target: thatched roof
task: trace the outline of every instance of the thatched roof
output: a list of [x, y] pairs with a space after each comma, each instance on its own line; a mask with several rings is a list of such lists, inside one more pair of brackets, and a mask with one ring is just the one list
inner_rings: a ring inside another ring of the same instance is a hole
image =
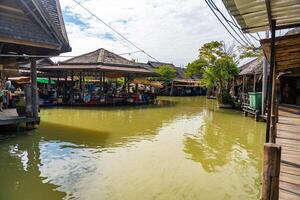
[[132, 61], [131, 61], [116, 54], [103, 48], [101, 48], [94, 51], [75, 57], [62, 62], [61, 63], [84, 64], [82, 63], [88, 64], [86, 63], [93, 64], [97, 63], [116, 64], [133, 65], [136, 63]]
[[241, 66], [240, 67], [240, 71], [239, 75], [247, 75], [262, 74], [263, 68], [263, 63], [261, 58], [257, 58]]
[[23, 53], [32, 54], [31, 50], [26, 53], [25, 48], [20, 48], [12, 45], [20, 45], [32, 48], [40, 48], [37, 53], [43, 49], [47, 49], [52, 50], [53, 54], [59, 54], [59, 53], [71, 51], [69, 44], [61, 11], [59, 0], [41, 0], [37, 1], [33, 0], [19, 0], [15, 1], [9, 0], [2, 0], [0, 3], [1, 8], [0, 17], [0, 42], [4, 44], [2, 53], [6, 53], [10, 51], [15, 51], [19, 53]]

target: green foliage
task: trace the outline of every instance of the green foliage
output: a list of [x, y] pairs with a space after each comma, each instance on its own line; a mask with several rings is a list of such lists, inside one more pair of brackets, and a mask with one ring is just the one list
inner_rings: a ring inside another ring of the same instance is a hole
[[229, 90], [230, 88], [230, 84], [235, 76], [239, 74], [239, 70], [237, 66], [232, 57], [228, 56], [225, 56], [220, 58], [216, 59], [214, 63], [204, 71], [203, 78], [203, 83], [208, 87], [216, 86], [220, 88], [222, 93], [223, 90]]
[[212, 87], [216, 86], [218, 89], [218, 93], [217, 97], [220, 102], [232, 104], [233, 101], [229, 93], [232, 82], [234, 78], [239, 72], [236, 61], [236, 55], [234, 54], [234, 50], [236, 46], [234, 44], [225, 46], [224, 42], [218, 41], [213, 41], [203, 45], [199, 50], [199, 58], [191, 63], [190, 62], [187, 66], [186, 74], [189, 76], [203, 74], [203, 79], [201, 80], [201, 84], [207, 87]]
[[155, 69], [155, 72], [161, 76], [163, 78], [167, 80], [170, 80], [176, 77], [176, 69], [172, 67], [167, 65], [162, 65], [164, 66], [161, 66]]
[[195, 75], [199, 76], [202, 75], [205, 69], [208, 65], [208, 62], [206, 60], [202, 59], [199, 59], [201, 58], [195, 60], [191, 63], [190, 63], [187, 65], [185, 73], [187, 77], [191, 77]]
[[235, 106], [234, 99], [233, 99], [228, 91], [223, 91], [223, 92], [217, 95], [217, 99], [219, 103], [224, 104], [231, 105]]
[[199, 50], [199, 59], [203, 59], [207, 61], [208, 63], [212, 63], [216, 61], [215, 60], [221, 57], [226, 55], [226, 51], [225, 53], [223, 46], [224, 48], [224, 43], [219, 41], [213, 41], [208, 43], [207, 43], [202, 46]]
[[240, 59], [252, 57], [261, 57], [263, 56], [263, 52], [261, 48], [249, 47], [239, 46], [238, 48], [240, 52]]

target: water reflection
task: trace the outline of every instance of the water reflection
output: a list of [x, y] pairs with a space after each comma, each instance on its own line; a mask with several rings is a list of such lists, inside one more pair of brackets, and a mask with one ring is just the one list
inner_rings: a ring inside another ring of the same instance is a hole
[[[42, 115], [43, 122], [39, 128], [31, 133], [0, 142], [0, 159], [4, 162], [0, 162], [0, 199], [61, 199], [194, 199], [256, 199], [259, 191], [259, 180], [261, 165], [262, 132], [265, 126], [247, 118], [243, 118], [240, 113], [229, 111], [221, 111], [216, 108], [214, 101], [195, 97], [197, 98], [164, 98], [164, 103], [157, 106], [126, 108], [68, 109], [70, 108], [43, 110]], [[228, 180], [224, 184], [218, 180]]]

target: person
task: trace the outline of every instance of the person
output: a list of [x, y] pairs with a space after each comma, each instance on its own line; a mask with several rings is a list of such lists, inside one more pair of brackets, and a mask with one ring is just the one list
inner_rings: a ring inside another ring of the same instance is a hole
[[4, 93], [2, 87], [2, 83], [0, 80], [0, 112], [4, 111], [3, 110], [3, 101]]
[[290, 98], [291, 94], [291, 89], [288, 84], [285, 84], [285, 86], [283, 90], [283, 95], [284, 103], [289, 103], [287, 104], [291, 103], [291, 96]]
[[11, 81], [7, 78], [5, 84], [5, 90], [9, 90], [10, 92], [12, 85]]

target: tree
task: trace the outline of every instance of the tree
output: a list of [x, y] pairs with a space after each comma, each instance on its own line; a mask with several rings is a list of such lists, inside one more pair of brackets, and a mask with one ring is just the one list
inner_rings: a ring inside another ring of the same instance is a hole
[[212, 67], [208, 67], [204, 72], [203, 77], [203, 82], [207, 87], [211, 87], [216, 86], [221, 89], [220, 90], [220, 94], [221, 93], [225, 91], [229, 92], [231, 83], [235, 76], [238, 75], [239, 71], [236, 64], [231, 56], [225, 56], [216, 60]]
[[188, 64], [186, 67], [186, 69], [185, 73], [187, 77], [191, 77], [196, 75], [197, 76], [201, 76], [203, 73], [205, 68], [208, 64], [206, 60], [204, 59], [199, 59], [201, 58], [194, 60], [193, 62]]
[[168, 80], [170, 80], [176, 77], [176, 72], [177, 72], [175, 68], [172, 67], [167, 65], [162, 65], [164, 66], [161, 66], [155, 69], [155, 72], [165, 79]]
[[236, 56], [234, 53], [235, 45], [233, 44], [226, 46], [224, 42], [217, 41], [213, 41], [203, 45], [199, 50], [199, 58], [187, 66], [187, 72], [190, 76], [192, 74], [194, 75], [198, 73], [202, 73], [203, 75], [202, 83], [209, 88], [216, 86], [218, 89], [217, 93], [218, 99], [221, 103], [228, 103], [232, 100], [229, 93], [231, 86], [232, 82], [234, 78], [239, 72], [237, 65]]
[[261, 48], [256, 48], [252, 46], [248, 47], [240, 46], [238, 48], [240, 52], [240, 59], [252, 57], [261, 57], [263, 56], [263, 52]]

